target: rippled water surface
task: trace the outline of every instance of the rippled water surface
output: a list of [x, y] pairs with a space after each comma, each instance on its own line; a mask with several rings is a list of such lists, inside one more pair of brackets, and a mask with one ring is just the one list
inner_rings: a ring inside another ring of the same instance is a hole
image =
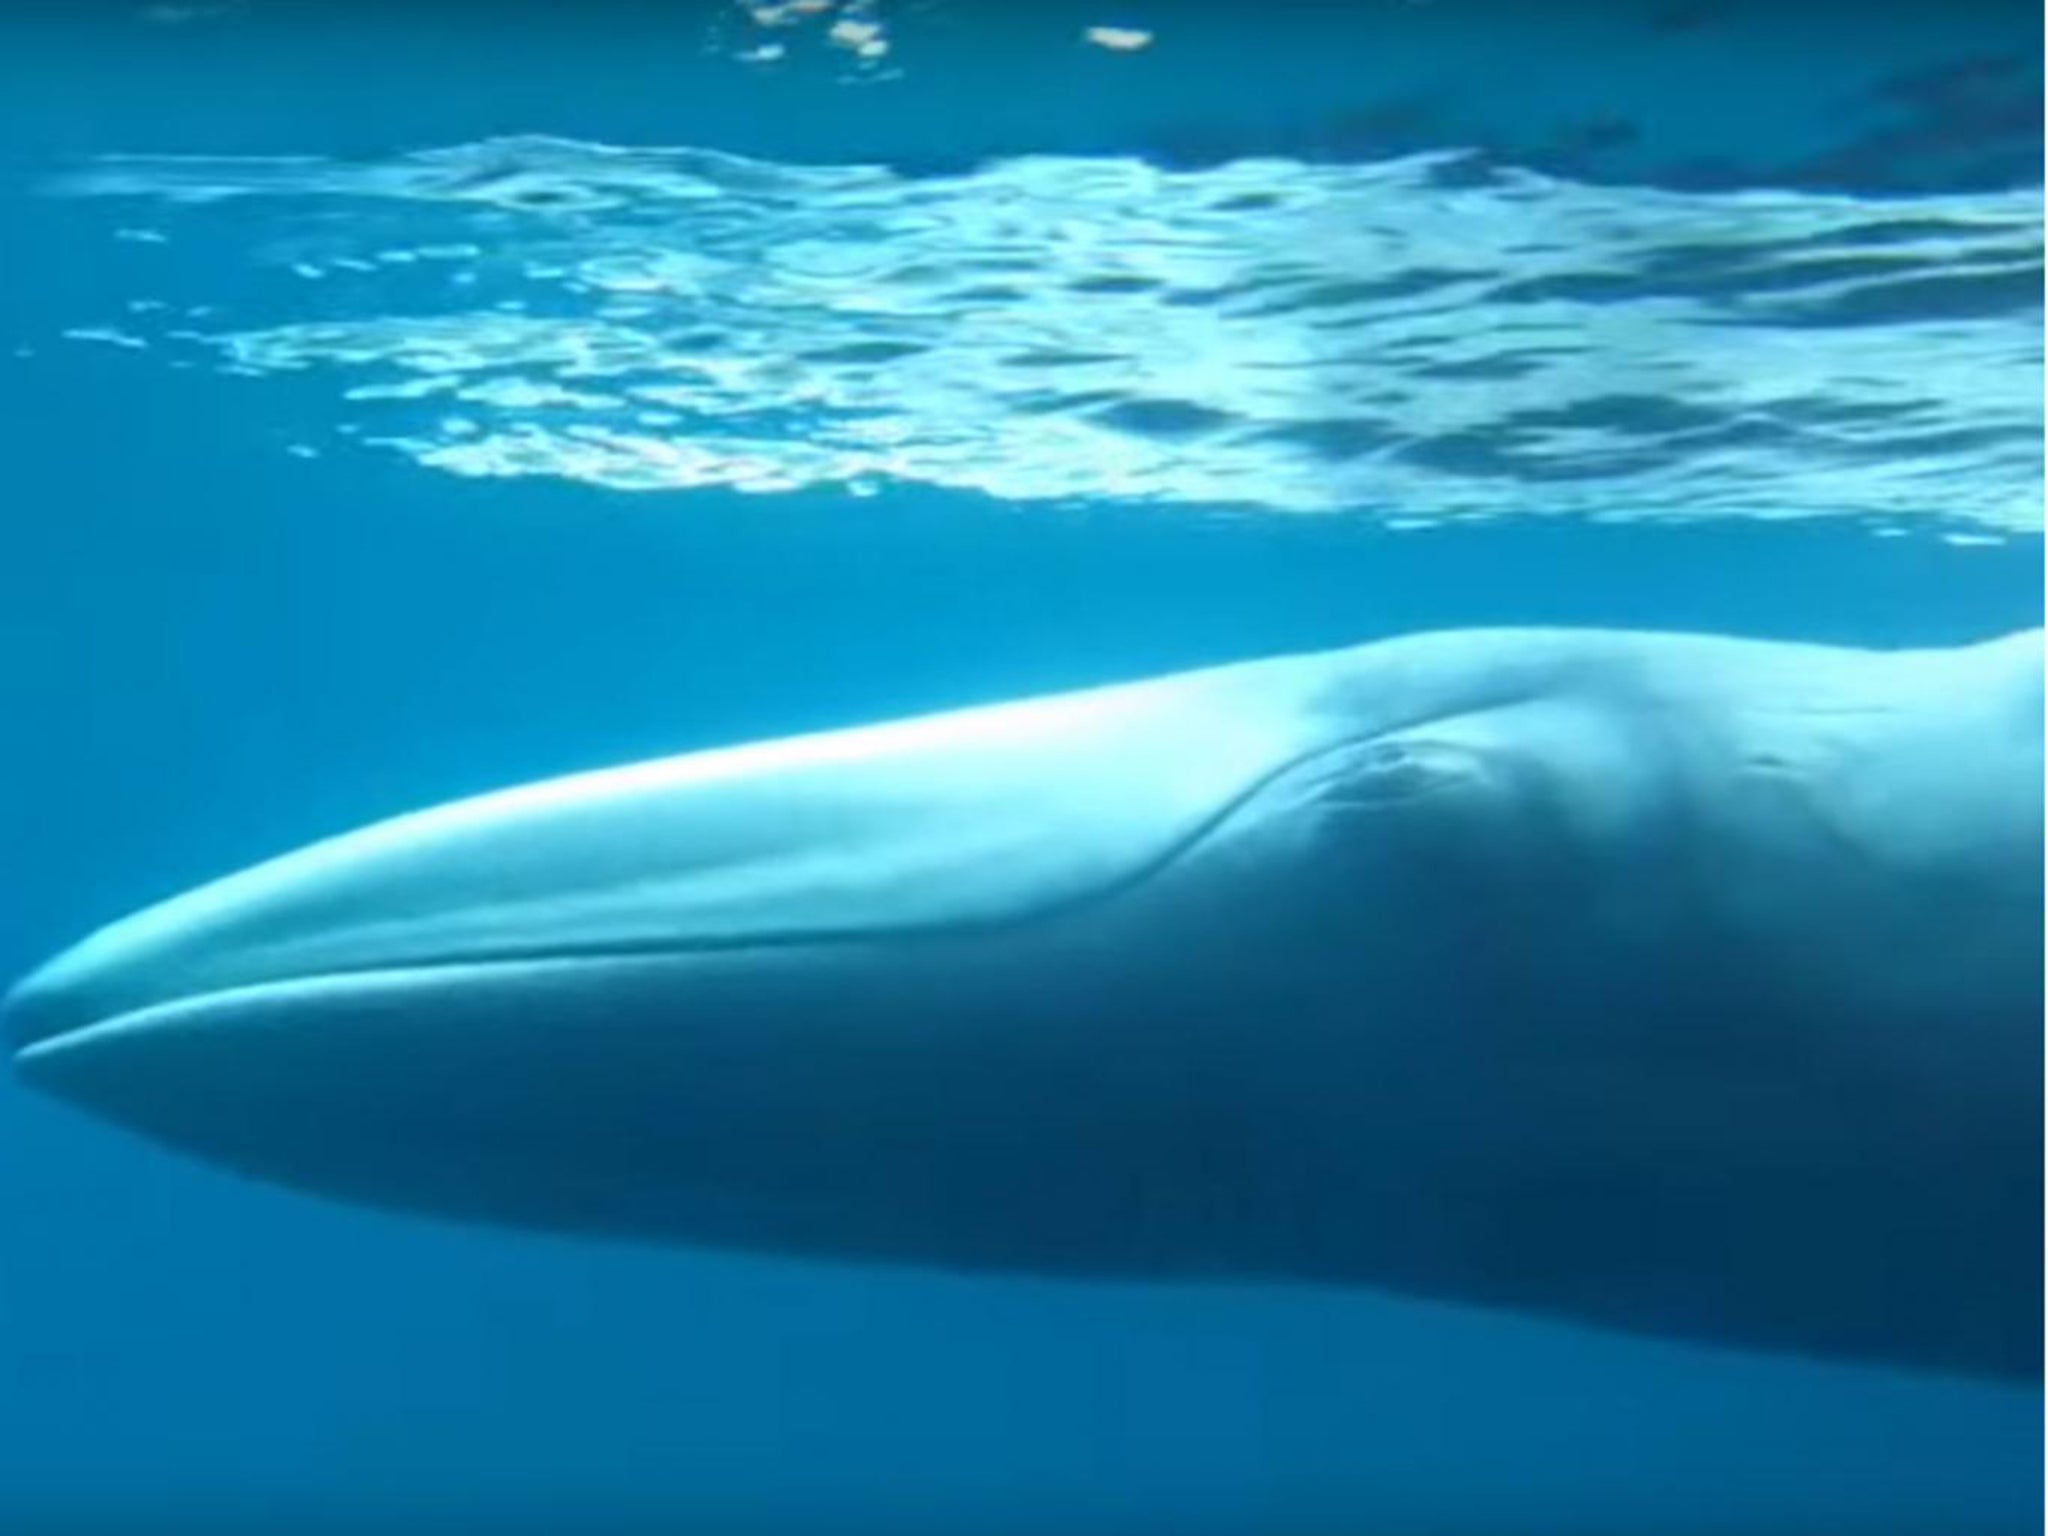
[[1887, 526], [1934, 522], [1981, 535], [2039, 527], [2042, 207], [2038, 189], [1881, 198], [1789, 190], [1703, 192], [1583, 185], [1454, 151], [1351, 166], [1256, 158], [1176, 173], [1131, 160], [1025, 158], [923, 179], [878, 167], [781, 165], [699, 150], [631, 150], [549, 138], [508, 138], [375, 160], [107, 157], [52, 184], [57, 195], [98, 200], [136, 297], [68, 338], [148, 349], [171, 367], [319, 375], [338, 400], [330, 431], [291, 448], [321, 454], [353, 439], [458, 475], [551, 475], [625, 489], [946, 486], [1025, 503], [1064, 498], [1368, 515], [1406, 523], [1525, 512], [1623, 519], [1850, 516]]

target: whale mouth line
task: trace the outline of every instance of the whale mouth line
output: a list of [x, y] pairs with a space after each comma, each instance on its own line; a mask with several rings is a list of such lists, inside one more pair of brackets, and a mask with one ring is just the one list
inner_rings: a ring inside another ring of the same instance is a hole
[[41, 1033], [15, 1025], [12, 1055], [19, 1065], [90, 1040], [114, 1036], [236, 1003], [290, 996], [314, 998], [353, 989], [369, 989], [413, 978], [437, 978], [465, 974], [500, 977], [512, 973], [560, 972], [608, 962], [658, 961], [693, 956], [947, 938], [1014, 926], [1044, 915], [1033, 912], [995, 920], [857, 930], [817, 929], [729, 938], [650, 939], [459, 950], [443, 954], [342, 965], [192, 990], [141, 1002], [79, 1023], [62, 1023]]
[[604, 956], [560, 953], [544, 957], [538, 954], [495, 957], [453, 957], [401, 963], [345, 967], [299, 975], [287, 975], [178, 994], [126, 1007], [81, 1023], [62, 1025], [40, 1035], [18, 1030], [12, 1049], [13, 1062], [24, 1067], [79, 1046], [215, 1010], [225, 1005], [294, 996], [314, 996], [393, 983], [412, 976], [429, 976], [466, 970], [482, 974], [534, 968], [545, 965], [571, 966]]

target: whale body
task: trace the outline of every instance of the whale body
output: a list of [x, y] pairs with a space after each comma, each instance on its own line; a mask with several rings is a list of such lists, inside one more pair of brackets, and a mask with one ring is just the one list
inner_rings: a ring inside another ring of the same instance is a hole
[[2038, 632], [1947, 650], [1877, 652], [1677, 634], [1504, 630], [1430, 634], [581, 774], [426, 810], [311, 846], [115, 923], [31, 975], [5, 1004], [17, 1070], [26, 1081], [149, 1137], [261, 1178], [359, 1203], [532, 1228], [812, 1255], [1054, 1275], [1336, 1282], [1691, 1340], [1977, 1375], [2032, 1378], [2041, 1365], [2042, 649]]

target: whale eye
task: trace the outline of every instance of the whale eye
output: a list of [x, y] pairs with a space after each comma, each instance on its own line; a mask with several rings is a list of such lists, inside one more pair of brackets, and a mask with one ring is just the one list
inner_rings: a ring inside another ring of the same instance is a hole
[[1405, 802], [1447, 791], [1472, 787], [1485, 776], [1483, 760], [1471, 749], [1428, 740], [1383, 738], [1362, 744], [1346, 752], [1327, 783], [1328, 798], [1341, 804], [1371, 807]]
[[1261, 797], [1260, 812], [1242, 823], [1262, 857], [1279, 852], [1291, 872], [1292, 890], [1314, 904], [1324, 920], [1341, 924], [1378, 923], [1394, 908], [1438, 907], [1447, 912], [1468, 910], [1482, 893], [1501, 887], [1500, 862], [1526, 843], [1515, 835], [1518, 814], [1527, 807], [1511, 759], [1495, 748], [1441, 739], [1433, 722], [1429, 735], [1391, 734], [1334, 747], [1307, 762]]

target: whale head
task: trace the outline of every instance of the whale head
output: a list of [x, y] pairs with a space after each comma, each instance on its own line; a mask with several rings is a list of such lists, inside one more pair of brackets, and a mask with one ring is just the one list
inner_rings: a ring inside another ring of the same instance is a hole
[[[18, 1073], [29, 1083], [145, 1135], [261, 1177], [366, 1203], [549, 1228], [1062, 1268], [1114, 1250], [1127, 1207], [1171, 1188], [1204, 1099], [1244, 1072], [1230, 1007], [1326, 1008], [1339, 984], [1305, 952], [1333, 925], [1353, 953], [1366, 863], [1388, 864], [1503, 793], [1501, 775], [1451, 742], [1402, 741], [1382, 705], [1363, 720], [1321, 667], [1256, 665], [585, 773], [455, 803], [332, 839], [182, 895], [103, 929], [26, 979], [5, 1004]], [[1332, 818], [1383, 824], [1338, 861], [1322, 858]], [[1290, 978], [1269, 999], [1224, 1002], [1250, 976]], [[1129, 1266], [1184, 1262], [1146, 1249]], [[1425, 901], [1416, 869], [1399, 901]], [[1427, 716], [1433, 693], [1394, 712]]]

